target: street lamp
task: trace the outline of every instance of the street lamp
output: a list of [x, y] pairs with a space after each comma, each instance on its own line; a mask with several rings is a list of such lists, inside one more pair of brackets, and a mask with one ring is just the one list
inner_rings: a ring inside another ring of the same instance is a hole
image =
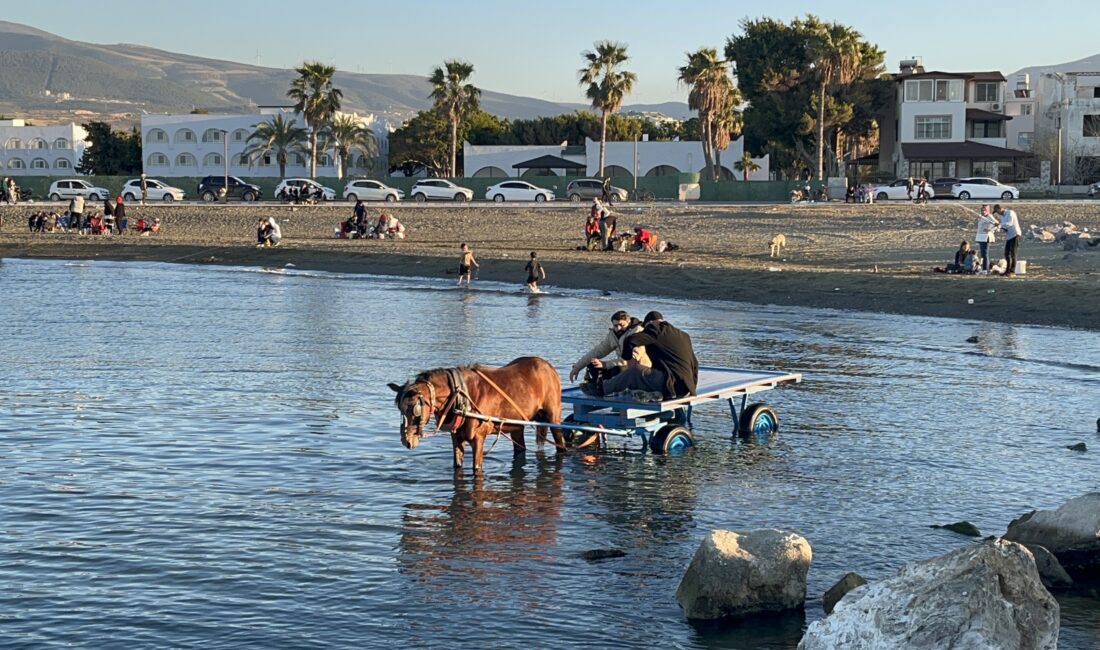
[[219, 129], [223, 143], [223, 183], [222, 194], [224, 202], [228, 202], [228, 131], [224, 129]]

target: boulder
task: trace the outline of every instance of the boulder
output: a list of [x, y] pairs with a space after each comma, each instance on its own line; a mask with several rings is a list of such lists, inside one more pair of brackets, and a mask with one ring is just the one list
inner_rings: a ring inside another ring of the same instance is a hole
[[1026, 545], [1027, 549], [1032, 552], [1041, 581], [1049, 589], [1063, 589], [1072, 586], [1073, 581], [1054, 555], [1043, 546], [1035, 545]]
[[1024, 546], [1003, 540], [994, 540], [954, 551], [938, 558], [908, 565], [895, 577], [860, 588], [838, 603], [832, 615], [812, 623], [798, 646], [799, 650], [822, 650], [870, 648], [885, 650], [914, 650], [931, 649], [980, 650], [999, 648], [1056, 650], [1059, 630], [1059, 605], [1041, 583], [1032, 554]]
[[716, 619], [802, 608], [805, 602], [807, 573], [812, 559], [812, 550], [807, 540], [796, 533], [771, 529], [759, 529], [745, 532], [712, 530], [697, 550], [676, 592], [677, 599], [689, 619]]
[[1043, 242], [1051, 242], [1055, 241], [1055, 236], [1053, 232], [1044, 229], [1040, 231], [1036, 234], [1036, 240]]
[[1011, 522], [1003, 538], [1024, 544], [1043, 546], [1057, 558], [1067, 573], [1075, 580], [1091, 580], [1100, 579], [1100, 492], [1093, 492], [1070, 500], [1055, 510], [1033, 511]]
[[1068, 445], [1066, 448], [1072, 451], [1082, 452], [1086, 452], [1088, 449], [1086, 443], [1080, 442], [1073, 445]]
[[833, 612], [837, 603], [849, 592], [856, 588], [867, 584], [866, 580], [858, 574], [853, 572], [849, 572], [844, 576], [832, 587], [826, 591], [822, 599], [824, 611], [827, 615]]

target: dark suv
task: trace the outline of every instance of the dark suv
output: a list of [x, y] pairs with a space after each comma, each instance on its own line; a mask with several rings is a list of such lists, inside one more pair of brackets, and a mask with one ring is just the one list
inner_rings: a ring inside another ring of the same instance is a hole
[[227, 179], [223, 176], [205, 176], [197, 186], [197, 194], [204, 202], [212, 202], [218, 199], [219, 191], [228, 184], [226, 188], [228, 198], [246, 201], [255, 201], [263, 197], [259, 186], [246, 183], [236, 177], [230, 175]]

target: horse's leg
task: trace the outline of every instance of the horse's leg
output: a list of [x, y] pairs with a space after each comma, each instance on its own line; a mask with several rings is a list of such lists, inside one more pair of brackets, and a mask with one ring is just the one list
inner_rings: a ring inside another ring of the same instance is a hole
[[457, 471], [462, 469], [464, 455], [462, 438], [457, 431], [451, 433], [453, 449], [453, 466]]
[[513, 443], [513, 452], [514, 456], [522, 456], [526, 451], [524, 426], [519, 426], [515, 432], [508, 432], [507, 434], [511, 439]]
[[482, 470], [483, 459], [484, 451], [484, 437], [477, 432], [473, 432], [470, 441], [473, 459], [473, 468], [475, 476], [481, 475]]
[[[556, 424], [561, 424], [561, 412], [560, 391], [559, 394], [554, 395], [549, 399], [549, 403], [543, 408], [543, 413], [549, 423]], [[560, 428], [553, 428], [552, 432], [557, 449], [558, 454], [564, 453], [565, 449], [565, 442], [563, 433]]]

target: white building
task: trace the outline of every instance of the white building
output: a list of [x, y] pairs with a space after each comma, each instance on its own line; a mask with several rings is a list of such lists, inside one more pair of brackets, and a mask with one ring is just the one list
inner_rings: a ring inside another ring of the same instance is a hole
[[903, 178], [908, 176], [929, 178], [978, 176], [1009, 177], [1014, 175], [1016, 161], [1031, 158], [1030, 154], [1008, 147], [1006, 123], [1014, 118], [1006, 113], [1006, 79], [997, 71], [956, 73], [925, 70], [919, 60], [902, 61], [900, 73], [895, 75], [896, 100], [891, 113], [880, 119], [879, 168]]
[[[258, 124], [280, 113], [287, 121], [296, 120], [295, 126], [306, 128], [305, 119], [288, 107], [260, 107], [259, 113], [243, 114], [195, 114], [143, 115], [141, 121], [143, 166], [148, 175], [160, 177], [198, 177], [223, 174], [224, 156], [228, 151], [230, 176], [277, 177], [280, 171], [274, 153], [251, 162], [245, 152], [250, 144], [247, 140]], [[290, 154], [286, 170], [286, 177], [309, 176], [308, 153]], [[332, 150], [318, 153], [317, 176], [332, 177], [338, 175]], [[365, 174], [371, 167], [371, 161], [361, 152], [355, 152], [344, 175]], [[373, 129], [384, 160], [388, 130]], [[359, 117], [366, 126], [374, 126], [374, 116]]]
[[[511, 177], [533, 175], [586, 175], [592, 177], [599, 175], [599, 142], [587, 138], [583, 146], [554, 145], [550, 146], [524, 145], [477, 146], [463, 143], [464, 165], [467, 175], [474, 177]], [[705, 173], [702, 143], [698, 141], [655, 141], [644, 140], [637, 142], [606, 142], [604, 174], [611, 177], [633, 178], [636, 172], [639, 177], [668, 176], [686, 172]], [[720, 154], [722, 180], [741, 180], [744, 176], [734, 170], [734, 164], [742, 157], [744, 150], [744, 138], [737, 138]], [[543, 156], [550, 156], [562, 159], [562, 167], [525, 170], [521, 164]], [[760, 166], [759, 170], [750, 174], [749, 180], [768, 180], [770, 156], [752, 159]], [[566, 162], [582, 167], [565, 166]]]
[[[1069, 72], [1051, 71], [1033, 75], [1021, 73], [1014, 76], [1014, 96], [1006, 101], [1007, 112], [1014, 117], [1008, 131], [1009, 145], [1034, 153], [1052, 162], [1052, 182], [1084, 185], [1100, 180], [1100, 72]], [[1061, 157], [1061, 176], [1058, 172], [1058, 158]]]
[[3, 176], [70, 176], [75, 174], [75, 169], [79, 164], [88, 145], [87, 133], [83, 127], [75, 124], [47, 126], [29, 126], [21, 119], [0, 120], [0, 166], [3, 170]]

